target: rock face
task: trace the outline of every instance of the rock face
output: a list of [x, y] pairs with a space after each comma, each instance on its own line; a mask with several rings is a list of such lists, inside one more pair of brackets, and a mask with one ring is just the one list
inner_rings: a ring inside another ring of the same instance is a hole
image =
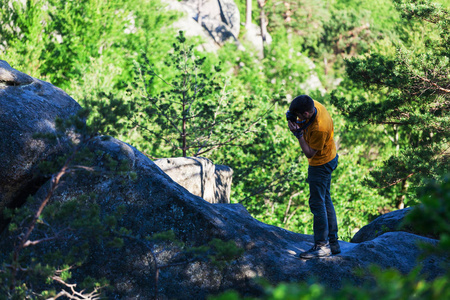
[[3, 227], [2, 214], [4, 207], [15, 207], [21, 205], [28, 195], [35, 193], [38, 187], [45, 179], [35, 175], [35, 168], [38, 162], [52, 156], [63, 153], [68, 151], [67, 139], [61, 139], [56, 143], [51, 144], [32, 137], [36, 133], [51, 134], [55, 133], [55, 117], [65, 119], [74, 114], [80, 109], [80, 105], [63, 91], [46, 82], [31, 77], [12, 68], [7, 62], [0, 60], [0, 163], [1, 167], [0, 172], [0, 232]]
[[222, 45], [227, 40], [231, 38], [235, 40], [238, 37], [240, 28], [240, 15], [237, 7], [233, 0], [186, 0], [182, 2], [188, 10], [190, 16], [203, 26], [206, 29], [217, 44]]
[[167, 9], [171, 10], [180, 11], [185, 15], [179, 19], [171, 25], [175, 29], [184, 31], [186, 36], [197, 36], [201, 38], [203, 42], [199, 47], [201, 50], [209, 52], [216, 52], [220, 47], [211, 37], [208, 32], [204, 29], [202, 25], [198, 22], [191, 16], [189, 8], [184, 5], [183, 2], [179, 2], [174, 0], [162, 0], [166, 4]]
[[[186, 0], [182, 1], [168, 0], [162, 0], [167, 4], [167, 8], [172, 10], [181, 11], [187, 15], [176, 22], [172, 26], [185, 32], [187, 36], [199, 36], [205, 41], [200, 47], [206, 51], [215, 52], [228, 41], [236, 42], [239, 50], [246, 50], [239, 40], [240, 28], [240, 14], [237, 6], [233, 0]], [[249, 28], [247, 28], [243, 37], [258, 54], [259, 58], [263, 59], [263, 43], [260, 26], [252, 23]], [[272, 44], [272, 38], [269, 33], [266, 33], [266, 44]]]
[[[109, 157], [121, 163], [126, 163], [128, 168], [137, 174], [137, 178], [133, 179], [127, 175], [104, 176], [92, 173], [79, 173], [67, 178], [53, 196], [52, 201], [66, 201], [82, 195], [97, 195], [89, 200], [100, 205], [102, 214], [112, 214], [117, 207], [124, 205], [126, 211], [119, 224], [131, 230], [138, 238], [172, 229], [179, 239], [192, 246], [202, 245], [215, 238], [234, 242], [246, 252], [222, 270], [205, 261], [194, 261], [161, 270], [158, 293], [162, 299], [177, 299], [182, 292], [184, 299], [205, 299], [207, 295], [230, 289], [236, 289], [245, 294], [258, 295], [260, 289], [253, 279], [262, 276], [273, 282], [306, 280], [313, 276], [332, 288], [339, 288], [345, 279], [359, 284], [362, 280], [353, 273], [353, 269], [376, 263], [386, 268], [392, 267], [406, 273], [416, 266], [416, 260], [420, 252], [416, 242], [421, 241], [434, 244], [438, 241], [403, 232], [387, 233], [371, 241], [356, 244], [341, 242], [342, 254], [331, 257], [306, 261], [298, 259], [297, 254], [310, 248], [314, 242], [312, 236], [294, 233], [262, 223], [251, 217], [241, 204], [211, 204], [188, 192], [177, 184], [154, 163], [134, 148], [120, 141], [113, 139], [105, 141], [98, 139], [89, 144], [89, 148], [97, 154], [93, 161], [97, 169], [105, 165], [104, 157]], [[147, 299], [154, 297], [154, 262], [150, 251], [140, 243], [132, 240], [126, 240], [121, 250], [92, 246], [90, 258], [82, 267], [78, 268], [74, 277], [81, 279], [89, 275], [97, 278], [106, 277], [114, 288], [108, 298], [134, 299], [140, 297]], [[157, 259], [159, 264], [168, 263], [180, 253], [169, 247], [160, 251]], [[439, 268], [440, 260], [429, 259], [422, 263], [432, 277], [444, 272]], [[36, 199], [42, 199], [47, 193], [48, 183], [37, 192]], [[53, 242], [52, 247], [67, 247], [69, 239]], [[34, 251], [46, 251], [44, 246]], [[9, 247], [1, 244], [2, 249]]]
[[[415, 267], [420, 250], [417, 245], [418, 241], [436, 244], [435, 240], [403, 232], [386, 233], [370, 241], [355, 244], [340, 241], [342, 254], [322, 259], [301, 260], [296, 257], [298, 253], [309, 249], [313, 243], [313, 236], [292, 232], [262, 223], [251, 217], [241, 204], [212, 204], [192, 194], [176, 183], [153, 162], [134, 148], [118, 140], [97, 138], [87, 145], [93, 155], [85, 157], [84, 163], [96, 172], [76, 172], [65, 176], [51, 198], [50, 203], [66, 202], [76, 198], [90, 207], [95, 204], [99, 206], [100, 215], [107, 216], [122, 208], [123, 212], [116, 226], [130, 230], [134, 238], [125, 238], [122, 248], [109, 248], [105, 243], [81, 239], [71, 230], [58, 231], [61, 238], [33, 245], [33, 257], [43, 257], [51, 249], [68, 249], [74, 242], [82, 243], [89, 242], [89, 255], [86, 261], [73, 271], [73, 279], [80, 282], [88, 276], [108, 279], [112, 288], [106, 295], [108, 299], [153, 299], [158, 292], [158, 299], [206, 299], [207, 295], [234, 289], [246, 295], [258, 295], [261, 289], [254, 279], [261, 276], [273, 283], [284, 281], [301, 281], [314, 277], [331, 288], [339, 288], [345, 280], [359, 285], [363, 280], [353, 272], [356, 267], [365, 267], [374, 263], [386, 268], [395, 268], [406, 273]], [[144, 238], [171, 229], [178, 238], [190, 247], [203, 245], [214, 239], [230, 241], [246, 251], [221, 269], [208, 260], [190, 260], [182, 255], [176, 245], [165, 242], [154, 242], [152, 251]], [[66, 110], [67, 105], [75, 111], [77, 106], [60, 104], [58, 96], [65, 95], [61, 90], [40, 82], [45, 88], [43, 93], [54, 96], [55, 104], [48, 98], [49, 107], [34, 106], [35, 113], [47, 120], [46, 110]], [[430, 258], [421, 262], [428, 277], [432, 278], [443, 273], [440, 259]], [[14, 98], [5, 94], [10, 93], [21, 95], [19, 103], [40, 93], [40, 88], [31, 89], [28, 93], [11, 89], [9, 85], [1, 91], [1, 101]], [[0, 237], [0, 263], [7, 259], [7, 255], [14, 245], [6, 230]], [[21, 111], [7, 105], [2, 107], [2, 123], [17, 119], [24, 122]], [[46, 196], [50, 186], [48, 182], [37, 191], [34, 198], [38, 203]], [[12, 157], [9, 166], [13, 170], [22, 168], [22, 156]], [[156, 265], [172, 265], [160, 269], [158, 285], [155, 289]], [[33, 231], [30, 240], [34, 241], [42, 237], [38, 231]], [[13, 132], [17, 136], [25, 136], [30, 130], [25, 127], [23, 132]], [[2, 148], [2, 156], [13, 155]], [[10, 183], [1, 181], [2, 191]], [[33, 208], [33, 202], [24, 204]], [[30, 82], [30, 78], [25, 76], [25, 82]], [[36, 126], [41, 124], [36, 116]], [[124, 172], [121, 166], [125, 166], [128, 171]], [[16, 148], [5, 148], [12, 151]]]
[[[208, 51], [215, 51], [227, 41], [237, 41], [240, 29], [240, 15], [237, 7], [233, 0], [187, 0], [183, 1], [163, 0], [167, 3], [168, 8], [186, 13], [188, 18], [184, 18], [174, 24], [175, 27], [185, 31], [187, 35], [197, 35], [203, 37], [206, 43], [201, 46]], [[212, 44], [209, 40], [213, 40]]]
[[412, 207], [408, 207], [408, 208], [396, 210], [382, 215], [378, 217], [373, 221], [367, 225], [361, 228], [352, 238], [351, 242], [355, 243], [359, 243], [369, 241], [374, 239], [382, 235], [387, 232], [404, 231], [431, 238], [438, 239], [438, 235], [428, 234], [425, 235], [417, 230], [411, 226], [402, 226], [402, 223], [405, 217], [412, 209]]
[[178, 157], [174, 158], [167, 158], [155, 160], [155, 164], [177, 183], [185, 188], [194, 195], [198, 196], [211, 203], [230, 203], [230, 196], [233, 170], [226, 166], [214, 165], [209, 159], [198, 157]]

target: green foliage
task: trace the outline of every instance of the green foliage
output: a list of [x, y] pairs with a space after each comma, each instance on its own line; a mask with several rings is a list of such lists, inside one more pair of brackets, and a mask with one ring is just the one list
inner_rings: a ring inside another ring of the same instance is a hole
[[421, 299], [425, 300], [444, 299], [450, 297], [450, 290], [449, 286], [450, 278], [448, 275], [440, 277], [430, 282], [420, 275], [417, 269], [405, 276], [405, 275], [396, 270], [384, 270], [374, 266], [367, 272], [363, 274], [373, 277], [375, 284], [372, 282], [359, 287], [351, 284], [347, 284], [337, 291], [315, 282], [303, 283], [282, 283], [274, 287], [267, 285], [263, 296], [257, 298], [249, 297], [244, 297], [233, 291], [230, 291], [218, 296], [207, 298], [211, 300], [236, 300], [265, 299], [269, 300], [286, 299], [303, 299], [307, 300], [318, 299], [338, 300], [353, 299], [361, 300], [378, 299]]
[[[151, 63], [147, 55], [143, 54], [143, 63], [137, 65], [132, 99], [134, 110], [133, 124], [137, 126], [146, 143], [140, 146], [147, 151], [154, 156], [176, 156], [177, 152], [181, 156], [197, 156], [230, 144], [242, 144], [245, 139], [247, 143], [252, 142], [247, 134], [254, 125], [248, 118], [249, 113], [255, 108], [251, 102], [244, 101], [228, 89], [229, 82], [221, 73], [221, 66], [210, 66], [206, 65], [206, 59], [195, 52], [194, 46], [187, 43], [184, 34], [181, 30], [177, 38], [178, 42], [173, 44], [174, 52], [169, 54], [165, 63], [171, 72], [170, 76], [162, 76]], [[166, 85], [158, 89], [157, 80], [161, 81]]]
[[244, 253], [244, 249], [238, 247], [234, 241], [225, 241], [215, 238], [208, 243], [211, 248], [212, 252], [213, 253], [209, 255], [209, 259], [212, 264], [220, 268], [225, 267], [228, 263], [237, 259]]
[[184, 243], [177, 238], [174, 231], [173, 230], [169, 230], [169, 231], [155, 233], [152, 235], [146, 238], [148, 241], [157, 242], [165, 241], [169, 241], [172, 243], [176, 246], [181, 248], [185, 246]]
[[0, 53], [3, 59], [7, 61], [15, 68], [35, 77], [49, 81], [62, 88], [77, 99], [82, 99], [88, 96], [94, 96], [100, 92], [108, 93], [112, 92], [117, 93], [119, 88], [132, 81], [133, 76], [132, 63], [138, 56], [139, 51], [152, 49], [154, 61], [159, 61], [171, 44], [167, 40], [173, 33], [167, 24], [177, 19], [179, 14], [166, 10], [159, 1], [147, 0], [138, 2], [125, 0], [101, 1], [92, 0], [84, 1], [37, 0], [23, 1], [0, 1]]
[[448, 48], [448, 11], [439, 6], [433, 5], [426, 1], [422, 2], [418, 13], [415, 1], [396, 1], [405, 18], [418, 17], [428, 21], [434, 29], [439, 31], [441, 35], [429, 34], [420, 47], [406, 48], [400, 43], [394, 57], [375, 53], [363, 58], [351, 59], [347, 61], [347, 73], [355, 85], [367, 90], [364, 94], [354, 97], [351, 91], [347, 96], [347, 90], [337, 90], [332, 97], [332, 102], [350, 119], [360, 124], [381, 124], [387, 126], [394, 126], [394, 130], [399, 131], [402, 137], [397, 141], [400, 151], [393, 155], [380, 167], [371, 172], [370, 185], [379, 187], [391, 186], [408, 179], [417, 185], [425, 178], [437, 178], [449, 171], [445, 152], [448, 147], [448, 138], [449, 118], [447, 114], [449, 93], [445, 88], [448, 84], [449, 57]]
[[450, 250], [450, 226], [449, 222], [450, 214], [450, 180], [448, 176], [443, 178], [442, 182], [432, 181], [420, 190], [420, 205], [417, 205], [406, 217], [403, 223], [404, 226], [413, 225], [420, 232], [424, 234], [431, 234], [435, 236], [439, 236], [439, 243], [437, 247], [426, 246], [427, 254], [436, 254], [449, 256]]
[[[9, 299], [21, 299], [26, 295], [45, 298], [56, 294], [55, 290], [64, 290], [65, 286], [59, 282], [70, 282], [73, 268], [82, 264], [89, 256], [90, 246], [86, 241], [97, 241], [108, 236], [109, 228], [101, 219], [98, 207], [92, 199], [88, 202], [75, 199], [64, 202], [55, 202], [47, 205], [39, 217], [30, 239], [21, 250], [17, 248], [23, 235], [28, 228], [23, 225], [32, 222], [30, 207], [34, 209], [41, 204], [30, 198], [25, 206], [13, 212], [8, 230], [8, 236], [14, 242], [1, 254], [0, 291]], [[60, 239], [68, 239], [74, 236], [65, 247], [56, 248], [54, 242]], [[105, 279], [97, 280], [90, 278], [91, 284], [85, 287], [92, 286], [103, 287], [106, 283]], [[38, 252], [42, 256], [36, 256]]]
[[304, 0], [288, 2], [281, 2], [269, 0], [266, 5], [266, 9], [269, 19], [268, 30], [270, 34], [275, 33], [276, 36], [281, 33], [289, 38], [295, 36], [299, 37], [298, 43], [299, 47], [294, 47], [296, 41], [292, 41], [291, 47], [299, 51], [304, 50], [308, 48], [313, 49], [320, 47], [324, 24], [330, 16], [329, 6], [326, 1], [318, 0], [308, 1]]

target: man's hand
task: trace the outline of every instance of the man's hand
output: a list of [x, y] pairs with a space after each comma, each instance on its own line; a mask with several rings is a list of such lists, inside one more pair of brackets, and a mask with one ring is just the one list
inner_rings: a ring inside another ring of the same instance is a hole
[[291, 130], [291, 132], [295, 131], [300, 128], [299, 125], [291, 121], [288, 121], [288, 125], [290, 130]]
[[297, 138], [300, 144], [302, 150], [307, 158], [312, 158], [318, 151], [314, 149], [313, 149], [308, 145], [303, 137], [303, 131], [300, 130], [300, 126], [294, 122], [288, 121], [288, 126], [291, 131]]
[[288, 121], [288, 125], [290, 130], [298, 140], [299, 139], [303, 136], [303, 131], [301, 130], [299, 125], [291, 121]]

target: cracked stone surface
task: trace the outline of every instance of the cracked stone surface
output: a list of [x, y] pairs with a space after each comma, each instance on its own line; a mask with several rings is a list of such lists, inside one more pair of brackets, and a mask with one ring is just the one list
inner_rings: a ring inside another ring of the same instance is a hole
[[13, 68], [6, 61], [0, 60], [0, 163], [1, 167], [0, 172], [0, 232], [5, 224], [1, 213], [5, 207], [15, 207], [21, 205], [29, 194], [34, 193], [43, 179], [35, 176], [35, 170], [38, 162], [44, 160], [50, 156], [60, 154], [68, 151], [69, 139], [62, 138], [56, 144], [32, 137], [37, 133], [48, 134], [55, 134], [55, 117], [65, 119], [74, 114], [81, 108], [79, 104], [63, 91], [47, 82], [36, 79]]

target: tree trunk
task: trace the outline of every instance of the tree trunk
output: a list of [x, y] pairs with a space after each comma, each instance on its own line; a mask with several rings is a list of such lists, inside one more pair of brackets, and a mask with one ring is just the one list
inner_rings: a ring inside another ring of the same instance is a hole
[[245, 28], [248, 30], [250, 28], [252, 20], [252, 0], [246, 0], [246, 17]]
[[409, 184], [408, 183], [407, 179], [403, 179], [401, 183], [401, 193], [396, 199], [396, 205], [397, 209], [402, 209], [405, 207], [404, 202], [406, 195], [405, 195], [408, 189]]
[[293, 47], [292, 46], [292, 28], [290, 25], [291, 21], [292, 11], [290, 2], [286, 1], [284, 3], [286, 10], [284, 18], [285, 18], [284, 21], [288, 24], [287, 29], [287, 37], [289, 46]]
[[266, 42], [267, 28], [267, 22], [264, 10], [264, 5], [265, 7], [266, 1], [264, 0], [258, 0], [258, 4], [260, 9], [260, 24], [262, 41], [263, 51], [263, 59], [264, 57], [264, 50]]
[[[183, 153], [183, 157], [187, 157], [186, 149], [187, 151], [186, 142], [186, 118], [187, 117], [183, 116], [182, 133], [182, 142], [183, 144], [182, 149]], [[183, 111], [184, 113], [184, 108], [185, 104], [183, 102]]]

